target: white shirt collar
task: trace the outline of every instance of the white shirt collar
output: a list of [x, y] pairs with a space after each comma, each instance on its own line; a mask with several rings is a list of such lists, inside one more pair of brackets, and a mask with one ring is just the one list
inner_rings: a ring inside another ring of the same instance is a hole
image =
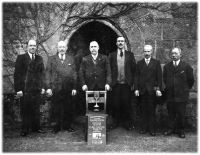
[[148, 59], [147, 58], [143, 58], [145, 59], [145, 62], [148, 61], [150, 62], [151, 58], [150, 56]]
[[[120, 55], [121, 50], [118, 48], [117, 51], [118, 51], [118, 55]], [[125, 51], [125, 50], [126, 49], [122, 49], [123, 55]]]
[[[58, 53], [60, 60], [61, 58], [61, 53]], [[63, 60], [65, 60], [65, 54], [63, 54]]]
[[91, 54], [94, 60], [96, 60], [98, 56], [98, 52], [96, 55]]
[[[176, 61], [176, 65], [178, 66], [180, 62], [180, 59]], [[174, 66], [175, 65], [175, 61], [173, 61]]]
[[[32, 59], [32, 55], [29, 51], [28, 53], [29, 54], [31, 61]], [[34, 56], [35, 58], [35, 54], [33, 54]]]

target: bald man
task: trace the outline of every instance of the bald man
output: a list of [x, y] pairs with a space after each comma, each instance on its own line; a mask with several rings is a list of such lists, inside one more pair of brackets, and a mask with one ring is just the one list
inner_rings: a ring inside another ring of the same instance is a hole
[[142, 60], [138, 61], [136, 68], [135, 89], [135, 95], [140, 97], [141, 115], [141, 124], [140, 122], [141, 128], [140, 133], [143, 134], [149, 131], [150, 135], [154, 136], [156, 135], [155, 126], [155, 110], [156, 106], [155, 101], [155, 97], [158, 96], [158, 97], [162, 96], [161, 90], [162, 86], [162, 72], [160, 62], [152, 57], [152, 55], [153, 49], [151, 45], [145, 45], [143, 51], [144, 57]]
[[164, 68], [163, 73], [163, 77], [166, 88], [165, 88], [167, 100], [167, 107], [169, 115], [169, 127], [168, 131], [165, 132], [164, 135], [171, 135], [176, 130], [180, 138], [185, 138], [184, 128], [185, 126], [185, 118], [186, 104], [188, 100], [189, 96], [189, 91], [192, 87], [194, 83], [194, 79], [193, 70], [191, 66], [187, 63], [181, 60], [180, 61], [181, 55], [181, 49], [176, 47], [174, 47], [171, 52], [171, 57], [172, 61], [165, 65]]
[[42, 57], [36, 54], [37, 47], [36, 46], [36, 41], [34, 40], [29, 40], [27, 53], [20, 55], [18, 55], [15, 65], [14, 80], [14, 87], [18, 97], [21, 97], [20, 102], [20, 109], [22, 121], [21, 132], [21, 136], [27, 136], [31, 131], [34, 132], [39, 132], [39, 133], [43, 132], [40, 128], [40, 112], [39, 114], [40, 100], [41, 94], [44, 94], [45, 90], [44, 89], [44, 66]]
[[61, 129], [66, 130], [69, 132], [73, 132], [74, 130], [71, 125], [72, 123], [74, 111], [74, 106], [73, 99], [76, 94], [77, 76], [76, 68], [75, 64], [74, 57], [70, 55], [67, 51], [67, 47], [65, 42], [63, 41], [59, 41], [58, 43], [57, 50], [57, 54], [50, 57], [49, 58], [47, 63], [46, 74], [46, 92], [48, 96], [52, 96], [52, 107], [51, 120], [53, 127], [53, 132], [56, 133], [60, 131]]
[[108, 59], [106, 56], [99, 53], [98, 54], [99, 48], [99, 46], [97, 42], [95, 41], [91, 41], [89, 47], [91, 54], [90, 54], [87, 56], [83, 57], [79, 73], [81, 85], [83, 91], [91, 90], [95, 90], [97, 91], [102, 90], [106, 90], [106, 91], [110, 90], [111, 79], [111, 75], [110, 66]]

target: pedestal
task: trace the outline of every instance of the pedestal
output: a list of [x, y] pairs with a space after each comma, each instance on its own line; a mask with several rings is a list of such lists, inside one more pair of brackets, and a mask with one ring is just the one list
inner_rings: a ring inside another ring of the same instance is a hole
[[88, 145], [96, 145], [105, 146], [106, 144], [106, 120], [107, 114], [100, 114], [96, 113], [98, 114], [87, 114], [88, 123], [87, 132], [87, 141]]

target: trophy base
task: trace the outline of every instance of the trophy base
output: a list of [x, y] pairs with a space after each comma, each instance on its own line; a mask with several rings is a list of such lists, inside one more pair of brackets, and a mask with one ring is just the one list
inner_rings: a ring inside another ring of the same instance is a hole
[[95, 112], [99, 112], [99, 109], [94, 109]]

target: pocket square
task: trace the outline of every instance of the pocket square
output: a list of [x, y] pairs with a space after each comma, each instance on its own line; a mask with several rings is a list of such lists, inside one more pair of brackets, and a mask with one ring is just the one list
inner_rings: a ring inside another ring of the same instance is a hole
[[184, 71], [181, 71], [181, 73], [184, 73]]

